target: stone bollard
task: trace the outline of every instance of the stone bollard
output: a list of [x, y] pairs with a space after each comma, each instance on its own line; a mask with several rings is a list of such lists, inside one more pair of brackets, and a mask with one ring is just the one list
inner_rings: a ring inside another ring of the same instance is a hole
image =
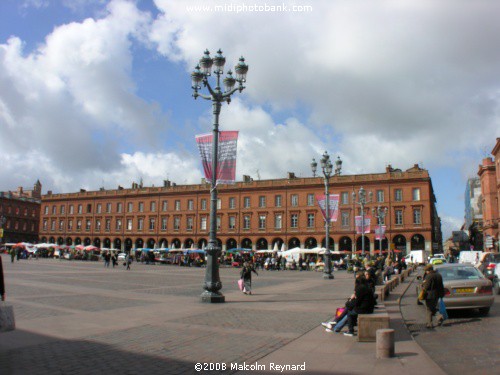
[[394, 329], [378, 329], [376, 332], [376, 359], [390, 358], [394, 357], [395, 351], [394, 333], [395, 333]]
[[15, 328], [15, 322], [14, 315], [13, 306], [4, 302], [0, 302], [0, 332], [4, 332], [14, 330]]

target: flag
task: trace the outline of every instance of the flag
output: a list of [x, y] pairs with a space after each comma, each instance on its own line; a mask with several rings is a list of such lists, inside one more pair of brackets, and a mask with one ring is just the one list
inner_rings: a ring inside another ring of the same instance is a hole
[[[338, 211], [339, 195], [337, 194], [330, 194], [329, 197], [329, 210], [330, 222], [336, 222], [338, 217]], [[326, 196], [324, 195], [317, 195], [316, 198], [317, 201], [323, 216], [326, 221]]]
[[384, 239], [385, 237], [386, 226], [384, 225], [381, 226], [379, 225], [375, 227], [375, 239], [378, 240]]
[[364, 217], [364, 229], [363, 227], [362, 229], [362, 216], [355, 216], [356, 234], [361, 234], [363, 231], [363, 229], [365, 234], [368, 233], [370, 233], [371, 229], [370, 228], [371, 221], [371, 217], [367, 216]]
[[[238, 131], [219, 131], [218, 148], [218, 161], [216, 177], [216, 183], [231, 184], [235, 183], [237, 145]], [[205, 177], [208, 182], [212, 182], [212, 144], [213, 134], [204, 134], [196, 136], [196, 140], [202, 161]]]

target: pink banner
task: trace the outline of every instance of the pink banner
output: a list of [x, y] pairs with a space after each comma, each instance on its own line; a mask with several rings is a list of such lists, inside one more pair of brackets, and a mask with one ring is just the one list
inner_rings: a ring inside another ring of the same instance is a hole
[[[329, 197], [329, 210], [330, 222], [336, 222], [338, 217], [338, 211], [339, 195], [337, 194], [330, 194]], [[324, 195], [317, 195], [316, 198], [317, 201], [323, 216], [324, 220], [326, 220], [326, 196]]]
[[385, 225], [379, 226], [379, 225], [375, 227], [375, 239], [378, 240], [385, 239], [386, 226]]
[[370, 228], [371, 221], [371, 217], [367, 216], [364, 217], [364, 227], [363, 229], [362, 226], [362, 216], [355, 216], [355, 222], [356, 230], [356, 234], [361, 234], [363, 231], [364, 228], [364, 234], [370, 233], [371, 229]]
[[[218, 162], [216, 178], [216, 184], [231, 184], [235, 183], [236, 162], [238, 131], [219, 131], [218, 150]], [[212, 182], [212, 134], [196, 135], [196, 140], [202, 161], [205, 177], [208, 182]]]

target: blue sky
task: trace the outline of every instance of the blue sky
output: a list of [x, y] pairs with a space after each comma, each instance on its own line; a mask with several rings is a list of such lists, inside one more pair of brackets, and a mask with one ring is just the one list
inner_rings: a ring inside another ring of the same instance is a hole
[[[159, 185], [165, 177], [177, 183], [198, 183], [203, 175], [193, 136], [211, 131], [211, 104], [203, 100], [193, 100], [189, 74], [206, 48], [213, 52], [222, 47], [230, 69], [243, 54], [250, 66], [246, 90], [222, 109], [221, 129], [239, 130], [237, 178], [245, 174], [265, 179], [285, 177], [289, 170], [300, 176], [311, 176], [309, 162], [326, 150], [332, 155], [341, 155], [344, 174], [384, 172], [386, 164], [405, 170], [417, 163], [430, 171], [446, 236], [463, 222], [465, 180], [476, 173], [482, 158], [488, 155], [500, 133], [499, 109], [500, 87], [500, 3], [493, 1], [430, 0], [352, 1], [316, 0], [270, 1], [174, 0], [2, 0], [0, 4], [0, 153], [0, 191], [30, 186], [40, 178], [45, 191], [66, 192], [103, 187], [128, 186], [142, 178], [147, 185]], [[213, 9], [220, 4], [310, 6], [309, 11], [269, 12], [221, 12]], [[201, 12], [189, 9], [193, 4], [213, 8]]]

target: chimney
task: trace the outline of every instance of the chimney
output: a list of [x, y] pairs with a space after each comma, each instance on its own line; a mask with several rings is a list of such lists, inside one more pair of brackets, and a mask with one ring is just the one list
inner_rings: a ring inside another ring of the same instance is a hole
[[250, 176], [248, 175], [243, 175], [243, 182], [247, 183], [252, 182], [252, 180]]
[[203, 185], [207, 183], [206, 178], [201, 178], [201, 184]]
[[170, 180], [163, 180], [163, 187], [170, 187], [171, 185], [171, 184]]
[[20, 197], [23, 193], [23, 188], [22, 187], [18, 187], [17, 191]]
[[118, 190], [123, 190], [123, 187], [119, 185], [118, 188]]
[[386, 173], [389, 173], [393, 171], [393, 169], [391, 165], [392, 164], [388, 164], [386, 167]]
[[295, 179], [296, 177], [294, 172], [288, 172], [288, 179]]
[[51, 196], [52, 194], [52, 190], [48, 190], [47, 193], [48, 196]]
[[80, 189], [80, 193], [83, 193], [87, 191], [84, 189]]

